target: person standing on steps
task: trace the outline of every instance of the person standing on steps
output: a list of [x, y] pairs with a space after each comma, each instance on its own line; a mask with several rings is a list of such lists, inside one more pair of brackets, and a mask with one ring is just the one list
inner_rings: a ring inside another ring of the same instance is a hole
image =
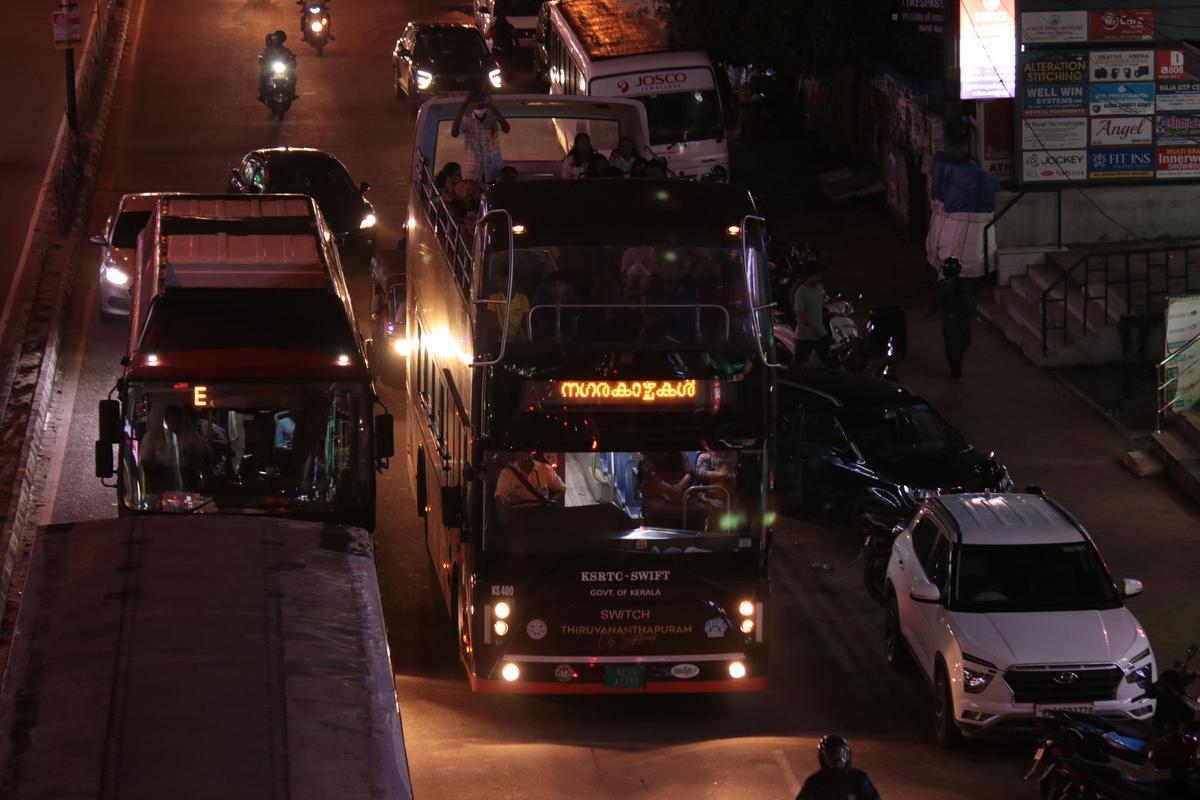
[[962, 268], [958, 259], [952, 257], [944, 260], [942, 267], [942, 277], [938, 284], [936, 301], [929, 315], [940, 314], [942, 318], [942, 327], [945, 356], [950, 368], [951, 378], [961, 381], [963, 360], [971, 342], [970, 324], [975, 312], [975, 303], [973, 293], [960, 276]]

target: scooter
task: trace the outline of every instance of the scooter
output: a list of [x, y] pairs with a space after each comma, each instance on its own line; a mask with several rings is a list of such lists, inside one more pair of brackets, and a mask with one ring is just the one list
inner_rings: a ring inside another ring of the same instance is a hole
[[324, 0], [317, 0], [313, 3], [306, 0], [297, 0], [297, 4], [302, 6], [301, 23], [303, 39], [314, 48], [318, 56], [322, 55], [324, 49], [333, 38], [331, 30], [331, 20]]
[[[275, 119], [282, 121], [286, 113], [297, 96], [295, 91], [296, 85], [296, 72], [294, 59], [286, 59], [280, 58], [265, 66], [270, 70], [266, 83], [266, 88], [262, 99], [264, 103], [270, 110]], [[259, 55], [260, 69], [262, 68], [263, 56]]]
[[1036, 779], [1041, 800], [1116, 800], [1126, 798], [1192, 798], [1200, 796], [1200, 703], [1187, 690], [1199, 675], [1188, 666], [1198, 649], [1193, 644], [1186, 652], [1185, 659], [1150, 683], [1148, 674], [1140, 683], [1146, 689], [1146, 699], [1157, 701], [1153, 721], [1115, 720], [1072, 712], [1055, 712], [1042, 720], [1039, 746], [1026, 779]]

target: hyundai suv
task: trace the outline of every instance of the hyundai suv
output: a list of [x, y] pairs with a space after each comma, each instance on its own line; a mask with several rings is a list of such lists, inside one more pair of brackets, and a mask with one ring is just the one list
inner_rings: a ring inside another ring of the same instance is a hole
[[1032, 728], [1035, 718], [1054, 710], [1069, 710], [1118, 719], [1149, 720], [1156, 707], [1141, 685], [1155, 679], [1155, 661], [1146, 632], [1122, 601], [1142, 592], [1142, 583], [1128, 578], [1116, 585], [1089, 535], [1065, 510], [1040, 494], [984, 494], [945, 495], [926, 501], [894, 542], [885, 589], [885, 657], [896, 670], [914, 662], [934, 689], [937, 741], [950, 747], [962, 737]]

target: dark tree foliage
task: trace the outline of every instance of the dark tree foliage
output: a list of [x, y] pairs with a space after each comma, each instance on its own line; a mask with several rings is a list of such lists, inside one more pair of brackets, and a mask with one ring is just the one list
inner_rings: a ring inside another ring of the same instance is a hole
[[716, 60], [726, 63], [767, 65], [786, 75], [823, 75], [846, 65], [878, 59], [895, 0], [656, 0], [659, 15], [664, 19], [672, 36], [680, 46], [707, 50]]

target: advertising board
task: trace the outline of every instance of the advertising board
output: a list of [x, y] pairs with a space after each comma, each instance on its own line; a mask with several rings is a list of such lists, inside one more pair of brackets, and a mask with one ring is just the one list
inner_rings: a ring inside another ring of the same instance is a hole
[[1087, 178], [1088, 155], [1086, 150], [1044, 151], [1026, 151], [1021, 155], [1022, 179], [1026, 182], [1048, 182], [1081, 181]]
[[1155, 120], [1155, 138], [1158, 146], [1190, 145], [1200, 145], [1200, 114], [1185, 114], [1159, 115]]
[[1022, 109], [1024, 117], [1079, 116], [1087, 114], [1087, 84], [1042, 85], [1022, 86]]
[[1169, 81], [1157, 83], [1157, 89], [1156, 106], [1158, 111], [1200, 111], [1200, 81]]
[[991, 99], [1010, 98], [1014, 96], [1016, 59], [1015, 23], [1010, 4], [1001, 0], [960, 0], [959, 48], [960, 94], [962, 99]]
[[1155, 22], [1155, 14], [1153, 9], [1127, 9], [1116, 8], [1109, 10], [1091, 10], [1089, 21], [1089, 38], [1093, 41], [1120, 40], [1149, 40], [1154, 38]]
[[1022, 81], [1026, 84], [1057, 84], [1080, 83], [1088, 81], [1088, 53], [1073, 51], [1044, 51], [1031, 51], [1023, 54], [1021, 68]]
[[1022, 12], [1021, 17], [1021, 43], [1058, 43], [1083, 42], [1087, 40], [1088, 19], [1087, 11], [1081, 10], [1064, 11]]
[[1089, 110], [1092, 115], [1129, 115], [1152, 114], [1155, 110], [1155, 84], [1151, 82], [1145, 83], [1127, 83], [1093, 84], [1089, 86]]
[[1118, 147], [1094, 149], [1088, 151], [1088, 178], [1109, 179], [1144, 178], [1155, 177], [1156, 156], [1153, 148]]
[[1145, 81], [1151, 80], [1154, 67], [1154, 50], [1107, 50], [1090, 52], [1088, 56], [1090, 81], [1094, 82]]
[[1155, 125], [1153, 117], [1145, 116], [1141, 117], [1091, 117], [1089, 121], [1090, 127], [1089, 145], [1094, 146], [1147, 145], [1154, 142]]
[[1157, 152], [1157, 178], [1169, 180], [1174, 179], [1186, 179], [1200, 177], [1200, 146], [1181, 146], [1179, 147], [1158, 147]]
[[1083, 117], [1047, 117], [1022, 120], [1022, 150], [1031, 150], [1085, 149], [1088, 141], [1088, 120]]

